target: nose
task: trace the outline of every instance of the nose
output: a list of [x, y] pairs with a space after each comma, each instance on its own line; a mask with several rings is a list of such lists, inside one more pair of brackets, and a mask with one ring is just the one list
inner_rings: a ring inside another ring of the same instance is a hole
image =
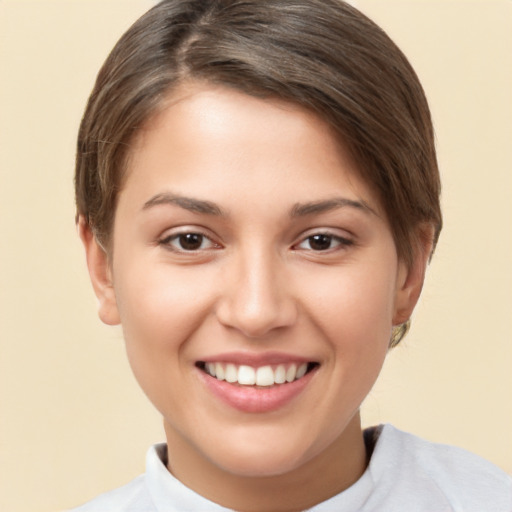
[[248, 338], [261, 338], [278, 329], [292, 326], [297, 318], [297, 304], [292, 293], [283, 267], [284, 263], [278, 256], [271, 256], [260, 251], [247, 251], [252, 254], [240, 255], [229, 263], [229, 267], [225, 272], [222, 289], [216, 311], [217, 317], [220, 323], [228, 327], [236, 329]]

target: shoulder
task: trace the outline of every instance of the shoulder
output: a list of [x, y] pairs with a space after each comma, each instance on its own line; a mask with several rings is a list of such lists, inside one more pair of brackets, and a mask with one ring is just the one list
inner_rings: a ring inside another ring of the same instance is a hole
[[83, 505], [68, 511], [69, 512], [147, 512], [157, 511], [153, 505], [145, 484], [145, 475], [141, 475], [122, 487], [113, 490], [100, 495], [92, 500]]
[[380, 482], [381, 487], [404, 500], [412, 499], [416, 505], [423, 495], [426, 506], [431, 506], [435, 503], [439, 510], [471, 512], [510, 512], [512, 508], [512, 479], [504, 472], [489, 462], [476, 455], [457, 447], [433, 443], [401, 431], [389, 425], [384, 425], [381, 430], [369, 468], [376, 483]]

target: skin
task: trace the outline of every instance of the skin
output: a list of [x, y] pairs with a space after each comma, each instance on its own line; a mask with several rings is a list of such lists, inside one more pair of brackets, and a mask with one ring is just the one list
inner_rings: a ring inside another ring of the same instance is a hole
[[[355, 164], [325, 122], [302, 108], [279, 100], [261, 100], [223, 87], [189, 84], [170, 95], [166, 108], [146, 125], [132, 145], [129, 169], [119, 199], [114, 222], [112, 254], [105, 254], [82, 218], [79, 225], [94, 289], [99, 300], [99, 316], [106, 324], [122, 324], [129, 360], [140, 385], [163, 416], [169, 451], [169, 470], [186, 485], [215, 502], [242, 511], [288, 511], [305, 509], [351, 486], [365, 470], [367, 462], [358, 409], [377, 378], [385, 358], [392, 328], [409, 317], [420, 293], [430, 246], [419, 249], [410, 268], [400, 262], [386, 217], [370, 187], [359, 179]], [[283, 407], [269, 412], [247, 413], [224, 403], [210, 392], [196, 363], [225, 353], [264, 356], [269, 350], [319, 363], [302, 392]], [[197, 250], [183, 249], [183, 233], [199, 233], [205, 237]], [[323, 245], [315, 245], [313, 235], [320, 235]]]

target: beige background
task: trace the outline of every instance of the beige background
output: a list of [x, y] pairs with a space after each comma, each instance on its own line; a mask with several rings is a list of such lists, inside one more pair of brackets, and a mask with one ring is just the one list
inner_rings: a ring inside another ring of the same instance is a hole
[[[119, 1], [97, 0], [0, 0], [0, 510], [14, 512], [61, 510], [125, 482], [142, 471], [146, 446], [163, 438], [159, 418], [135, 384], [125, 360], [120, 330], [101, 325], [95, 314], [96, 307], [73, 222], [72, 178], [76, 129], [96, 72], [108, 51], [129, 24], [152, 3], [148, 0]], [[381, 378], [364, 405], [364, 423], [390, 422], [427, 438], [467, 447], [512, 473], [512, 151], [512, 2], [508, 0], [361, 0], [356, 4], [384, 27], [412, 60], [429, 96], [436, 125], [444, 188], [445, 227], [407, 343], [391, 354]]]

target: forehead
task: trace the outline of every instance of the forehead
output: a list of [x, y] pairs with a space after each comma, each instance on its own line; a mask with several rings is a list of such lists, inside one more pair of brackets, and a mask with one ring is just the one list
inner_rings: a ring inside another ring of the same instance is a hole
[[[149, 118], [139, 131], [131, 148], [136, 151], [146, 144], [148, 136], [153, 137], [155, 132], [177, 124], [182, 129], [174, 133], [174, 137], [201, 135], [217, 138], [227, 136], [233, 138], [232, 129], [235, 123], [239, 137], [244, 135], [251, 136], [258, 132], [258, 138], [267, 134], [267, 143], [270, 149], [273, 143], [279, 144], [283, 141], [275, 139], [275, 132], [279, 131], [280, 139], [287, 136], [302, 137], [313, 143], [322, 138], [322, 144], [332, 146], [328, 149], [341, 152], [348, 161], [348, 152], [341, 138], [330, 125], [313, 112], [296, 103], [275, 97], [256, 97], [230, 87], [188, 80], [176, 88], [162, 101], [157, 113]], [[313, 141], [311, 137], [313, 131], [316, 136]], [[234, 144], [240, 141], [233, 139]], [[248, 151], [252, 145], [247, 145]]]
[[137, 187], [156, 190], [166, 179], [176, 189], [184, 183], [194, 183], [199, 191], [212, 191], [221, 180], [231, 190], [247, 190], [264, 193], [269, 183], [299, 191], [298, 182], [303, 182], [300, 202], [307, 202], [313, 194], [327, 194], [328, 187], [349, 183], [354, 195], [373, 203], [378, 210], [378, 202], [369, 187], [360, 179], [360, 173], [352, 156], [330, 125], [312, 112], [296, 104], [275, 98], [261, 99], [224, 87], [194, 83], [183, 85], [167, 97], [160, 111], [140, 131], [131, 146], [129, 164], [125, 184], [137, 182]]

